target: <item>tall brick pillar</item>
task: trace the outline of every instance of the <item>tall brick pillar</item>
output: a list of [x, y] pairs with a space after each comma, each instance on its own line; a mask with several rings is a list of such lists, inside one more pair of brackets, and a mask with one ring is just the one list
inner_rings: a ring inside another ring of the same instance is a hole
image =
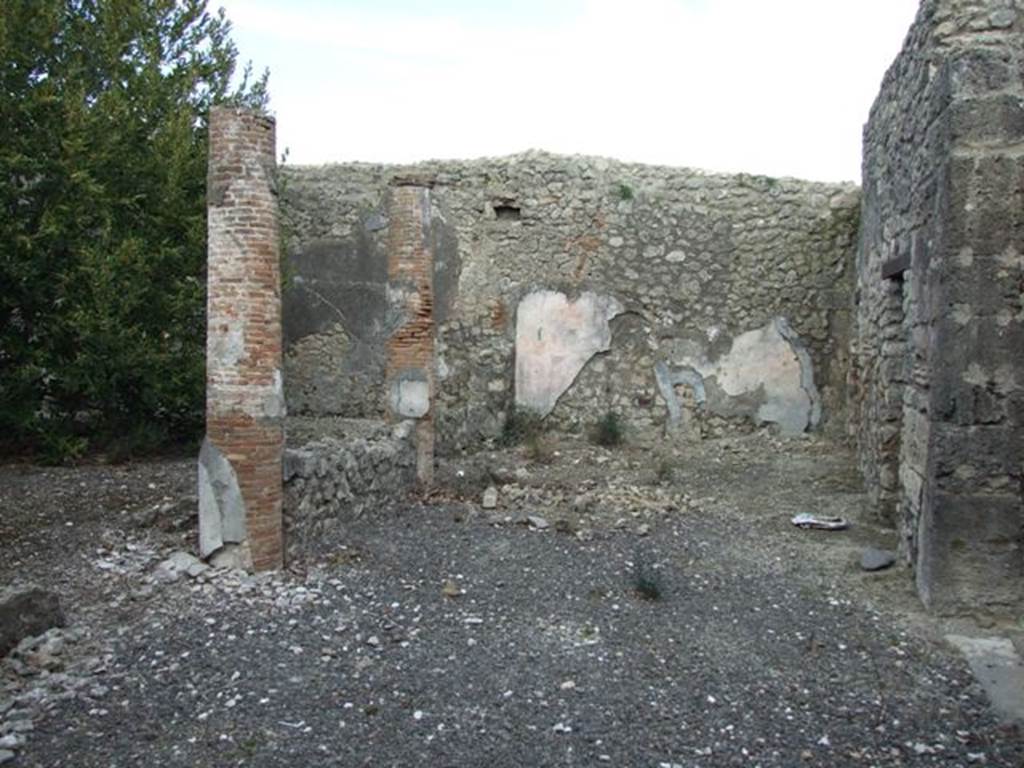
[[278, 212], [274, 181], [275, 157], [275, 124], [271, 118], [245, 110], [221, 106], [211, 111], [208, 188], [207, 372], [206, 438], [199, 457], [200, 553], [230, 565], [257, 570], [276, 569], [283, 565], [282, 500], [282, 466], [284, 406], [281, 369], [282, 350]]
[[397, 179], [392, 182], [389, 204], [388, 277], [391, 308], [401, 320], [388, 342], [386, 371], [389, 411], [393, 419], [416, 419], [417, 477], [421, 484], [431, 485], [434, 472], [434, 438], [433, 415], [435, 337], [433, 283], [434, 257], [431, 240], [431, 216], [430, 182], [422, 179]]

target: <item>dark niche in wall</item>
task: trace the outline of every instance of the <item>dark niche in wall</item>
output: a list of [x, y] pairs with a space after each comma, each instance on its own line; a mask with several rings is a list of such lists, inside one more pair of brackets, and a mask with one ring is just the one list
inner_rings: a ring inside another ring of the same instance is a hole
[[510, 201], [501, 201], [493, 204], [493, 209], [497, 220], [502, 221], [508, 221], [519, 220], [521, 217], [521, 210], [519, 206]]

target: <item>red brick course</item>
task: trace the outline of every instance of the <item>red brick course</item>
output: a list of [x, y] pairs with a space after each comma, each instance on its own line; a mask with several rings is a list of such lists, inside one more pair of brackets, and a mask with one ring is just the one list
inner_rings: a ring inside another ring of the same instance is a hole
[[208, 252], [207, 437], [229, 460], [237, 476], [246, 512], [246, 530], [254, 570], [277, 569], [283, 565], [282, 519], [283, 396], [281, 390], [282, 351], [278, 214], [274, 182], [275, 156], [275, 125], [272, 119], [248, 111], [222, 107], [211, 111], [208, 189], [209, 242]]
[[[404, 292], [406, 322], [394, 332], [387, 344], [386, 376], [389, 388], [397, 376], [412, 369], [421, 372], [428, 383], [431, 401], [435, 390], [434, 379], [435, 336], [433, 281], [434, 260], [430, 242], [430, 191], [427, 185], [413, 185], [400, 182], [392, 186], [389, 210], [388, 259], [388, 279], [393, 290]], [[429, 485], [433, 478], [433, 407], [420, 419], [416, 431], [418, 464], [417, 473], [421, 483]]]

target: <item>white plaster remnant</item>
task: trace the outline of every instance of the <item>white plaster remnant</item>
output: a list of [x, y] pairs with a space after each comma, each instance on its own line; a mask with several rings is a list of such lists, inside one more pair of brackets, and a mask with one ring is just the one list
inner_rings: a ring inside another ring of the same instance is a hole
[[275, 369], [273, 373], [273, 380], [270, 386], [265, 388], [261, 409], [264, 416], [268, 418], [283, 418], [286, 414], [286, 406], [284, 394], [283, 377], [280, 369]]
[[392, 409], [399, 417], [416, 419], [424, 417], [429, 411], [430, 401], [429, 383], [423, 379], [416, 379], [404, 378], [394, 381], [392, 392]]
[[[728, 352], [715, 360], [709, 360], [704, 350], [692, 349], [673, 358], [658, 378], [663, 397], [669, 402], [670, 419], [678, 417], [668, 394], [671, 375], [680, 370], [697, 372], [706, 389], [712, 386], [730, 399], [751, 399], [756, 402], [756, 410], [752, 414], [758, 421], [776, 423], [782, 435], [790, 436], [802, 433], [809, 427], [816, 426], [820, 419], [820, 400], [814, 382], [810, 356], [784, 318], [776, 318], [763, 327], [741, 334], [734, 339]], [[725, 408], [723, 403], [709, 403], [712, 407]]]
[[208, 331], [208, 354], [210, 358], [223, 368], [234, 368], [245, 355], [245, 339], [244, 320], [237, 318], [231, 323], [212, 325]]
[[764, 327], [742, 334], [735, 339], [729, 353], [704, 375], [714, 375], [722, 388], [728, 395], [737, 396], [753, 392], [763, 387], [764, 400], [756, 413], [761, 421], [777, 423], [783, 434], [791, 435], [803, 432], [810, 422], [811, 399], [801, 385], [801, 368], [797, 357], [789, 343], [779, 332], [773, 322]]
[[205, 558], [228, 544], [244, 542], [246, 538], [245, 507], [235, 471], [230, 462], [216, 446], [207, 439], [202, 444], [198, 465], [199, 531], [200, 555]]
[[515, 355], [515, 402], [517, 407], [544, 416], [549, 414], [562, 394], [569, 389], [584, 366], [595, 354], [609, 350], [611, 343], [610, 320], [624, 311], [622, 304], [613, 297], [585, 292], [572, 302], [564, 293], [548, 290], [539, 290], [526, 295], [520, 302], [517, 309]]

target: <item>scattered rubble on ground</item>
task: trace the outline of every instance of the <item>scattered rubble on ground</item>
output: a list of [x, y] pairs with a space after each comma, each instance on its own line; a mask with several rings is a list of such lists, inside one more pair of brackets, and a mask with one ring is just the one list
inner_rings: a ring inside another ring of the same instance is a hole
[[[474, 483], [458, 489], [440, 483], [433, 498], [410, 499], [406, 509], [381, 510], [330, 547], [331, 555], [296, 560], [287, 571], [257, 575], [212, 566], [194, 557], [195, 527], [135, 523], [142, 509], [183, 509], [194, 471], [189, 461], [150, 487], [142, 464], [123, 492], [103, 467], [69, 472], [83, 479], [78, 499], [36, 532], [26, 529], [16, 551], [32, 551], [17, 572], [60, 593], [69, 624], [23, 640], [0, 664], [0, 760], [42, 755], [81, 736], [88, 752], [124, 741], [119, 732], [129, 716], [146, 749], [184, 761], [210, 759], [201, 735], [221, 722], [233, 722], [232, 742], [215, 742], [241, 760], [244, 734], [274, 730], [273, 748], [311, 757], [289, 734], [319, 740], [346, 754], [374, 741], [373, 722], [431, 724], [434, 745], [459, 736], [475, 716], [492, 732], [530, 744], [526, 726], [537, 726], [597, 761], [622, 762], [621, 745], [587, 743], [590, 718], [604, 719], [647, 696], [693, 735], [692, 755], [760, 754], [766, 766], [808, 750], [815, 760], [856, 753], [858, 761], [892, 766], [911, 759], [938, 766], [954, 756], [965, 764], [995, 764], [1016, 747], [996, 744], [962, 663], [897, 624], [892, 610], [915, 604], [902, 569], [863, 573], [859, 558], [871, 547], [885, 552], [896, 536], [872, 524], [842, 456], [813, 440], [781, 441], [766, 435], [712, 442], [666, 454], [676, 471], [662, 483], [644, 451], [562, 444], [544, 465], [513, 449], [453, 459], [441, 466], [442, 482], [462, 471]], [[728, 717], [741, 704], [753, 723], [774, 721], [772, 711], [750, 704], [768, 696], [784, 720], [824, 711], [833, 727], [790, 744], [758, 745], [758, 726]], [[856, 522], [852, 529], [812, 537], [790, 526], [791, 515], [810, 504]], [[855, 740], [838, 713], [860, 724], [878, 701], [890, 709], [870, 739]], [[60, 497], [59, 485], [24, 491], [23, 515]], [[388, 691], [409, 686], [431, 691], [395, 710]], [[336, 707], [347, 747], [329, 740], [323, 715]], [[815, 688], [817, 666], [844, 681], [828, 694]], [[92, 483], [136, 496], [128, 505], [91, 491]], [[686, 667], [687, 689], [703, 692], [695, 711], [675, 678]], [[238, 655], [273, 660], [262, 673], [239, 660]], [[877, 689], [863, 682], [879, 670], [891, 679]], [[607, 720], [605, 727], [626, 745], [634, 739]], [[752, 668], [785, 670], [778, 676], [749, 677]], [[495, 658], [514, 677], [493, 680]], [[484, 491], [496, 489], [495, 509], [484, 509]], [[649, 669], [654, 689], [646, 690], [639, 669]], [[182, 735], [172, 743], [154, 736], [165, 731]], [[487, 681], [501, 687], [492, 706]], [[548, 677], [552, 694], [534, 692]], [[645, 578], [657, 589], [641, 591]], [[527, 747], [535, 757], [547, 747]], [[638, 742], [631, 748], [655, 755]]]

